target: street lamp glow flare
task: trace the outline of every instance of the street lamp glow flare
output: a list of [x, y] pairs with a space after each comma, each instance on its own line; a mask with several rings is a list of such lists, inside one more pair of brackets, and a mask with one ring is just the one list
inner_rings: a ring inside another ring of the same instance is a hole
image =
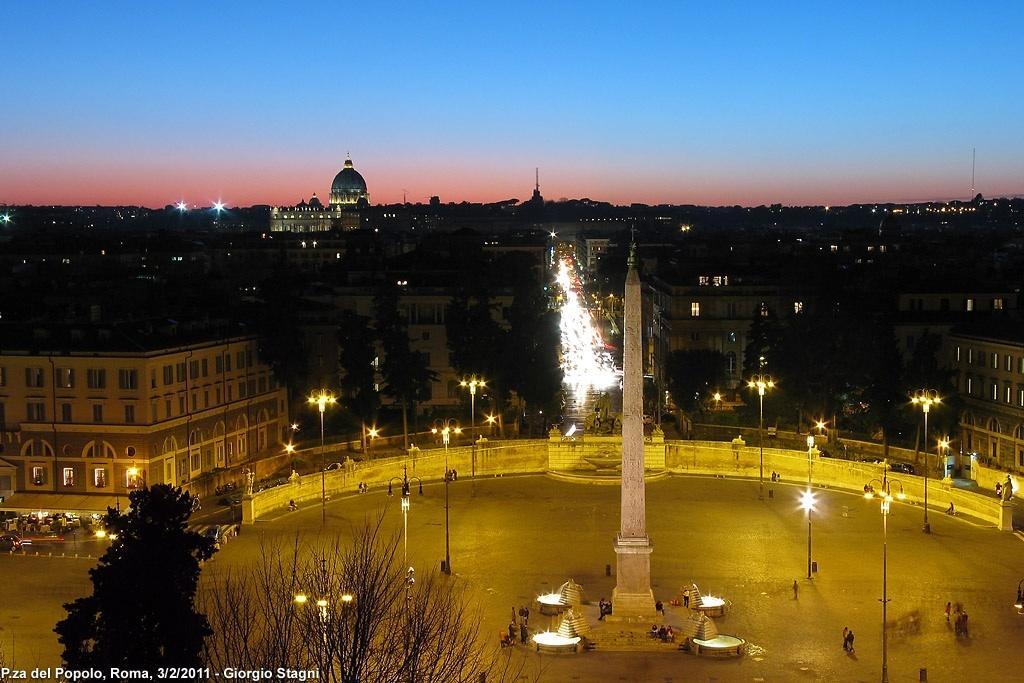
[[562, 354], [561, 365], [565, 382], [580, 394], [592, 389], [603, 389], [618, 385], [621, 373], [615, 366], [610, 353], [606, 349], [599, 330], [595, 324], [571, 273], [571, 267], [567, 259], [560, 259], [556, 281], [563, 293], [560, 315], [561, 348]]

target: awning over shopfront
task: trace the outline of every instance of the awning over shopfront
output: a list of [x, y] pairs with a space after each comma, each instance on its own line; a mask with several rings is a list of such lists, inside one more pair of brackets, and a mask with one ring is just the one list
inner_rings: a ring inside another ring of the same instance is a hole
[[127, 496], [73, 494], [28, 492], [17, 492], [5, 497], [4, 503], [0, 503], [0, 511], [12, 511], [24, 513], [41, 512], [105, 513], [108, 507], [118, 507], [119, 502], [122, 509], [128, 509], [129, 501]]

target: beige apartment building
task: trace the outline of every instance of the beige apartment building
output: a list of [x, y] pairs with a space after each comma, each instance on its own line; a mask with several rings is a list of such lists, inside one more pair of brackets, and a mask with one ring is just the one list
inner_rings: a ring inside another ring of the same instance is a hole
[[1003, 468], [1024, 471], [1024, 327], [1018, 322], [998, 325], [974, 325], [954, 329], [947, 338], [946, 356], [955, 372], [954, 379], [963, 407], [960, 417], [961, 451]]
[[[287, 393], [258, 356], [256, 338], [238, 328], [188, 327], [164, 320], [157, 325], [131, 327], [94, 325], [80, 328], [2, 330], [0, 358], [0, 491], [6, 509], [59, 509], [68, 494], [123, 495], [140, 486], [155, 483], [185, 484], [215, 469], [234, 466], [276, 452], [287, 424]], [[80, 496], [70, 510], [87, 505]]]

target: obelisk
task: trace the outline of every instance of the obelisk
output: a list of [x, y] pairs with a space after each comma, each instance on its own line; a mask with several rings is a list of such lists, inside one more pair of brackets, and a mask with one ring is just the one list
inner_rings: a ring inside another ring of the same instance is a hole
[[643, 410], [642, 324], [640, 279], [636, 269], [636, 243], [631, 245], [625, 286], [623, 352], [623, 405], [620, 530], [614, 545], [617, 561], [616, 585], [612, 598], [613, 617], [626, 619], [653, 618], [655, 614], [655, 604], [650, 577], [650, 555], [653, 549], [646, 532], [646, 504], [644, 470]]

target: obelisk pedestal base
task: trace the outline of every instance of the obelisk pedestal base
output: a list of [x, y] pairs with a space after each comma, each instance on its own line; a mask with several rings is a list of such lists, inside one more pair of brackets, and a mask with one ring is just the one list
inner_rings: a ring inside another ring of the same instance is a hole
[[650, 556], [654, 548], [647, 537], [626, 537], [618, 536], [614, 548], [617, 558], [616, 586], [612, 596], [612, 614], [609, 618], [613, 621], [650, 621], [656, 619], [655, 602], [650, 581]]

